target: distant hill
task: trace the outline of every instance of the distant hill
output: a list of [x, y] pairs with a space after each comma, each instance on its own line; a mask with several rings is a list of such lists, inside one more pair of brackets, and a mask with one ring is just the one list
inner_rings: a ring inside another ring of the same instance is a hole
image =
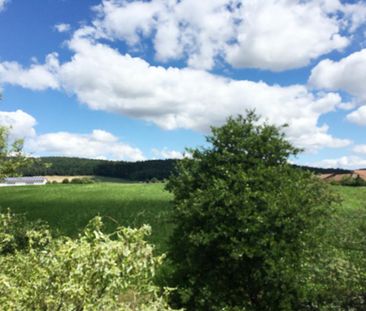
[[[50, 175], [67, 176], [94, 175], [119, 178], [134, 181], [147, 181], [153, 179], [163, 180], [171, 174], [177, 161], [172, 159], [162, 160], [152, 160], [133, 162], [100, 160], [80, 158], [70, 157], [42, 157], [32, 166], [20, 172], [25, 176], [43, 176]], [[295, 165], [295, 167], [308, 170], [316, 174], [344, 174], [349, 173], [352, 171], [340, 169], [328, 169]]]
[[133, 162], [100, 160], [80, 158], [70, 157], [43, 157], [38, 159], [35, 164], [21, 172], [25, 176], [45, 176], [50, 175], [67, 176], [90, 175], [96, 175], [100, 176], [120, 178], [133, 181], [147, 181], [153, 179], [163, 180], [169, 176], [173, 170], [176, 160], [152, 160]]
[[319, 168], [315, 167], [303, 166], [293, 165], [298, 168], [308, 170], [316, 174], [347, 174], [353, 172], [350, 170], [343, 169], [337, 168]]

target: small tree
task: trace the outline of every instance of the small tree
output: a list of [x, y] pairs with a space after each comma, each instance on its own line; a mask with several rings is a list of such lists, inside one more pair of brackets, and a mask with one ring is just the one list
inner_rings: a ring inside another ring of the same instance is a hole
[[331, 212], [330, 206], [334, 199], [327, 190], [326, 186], [310, 173], [294, 168], [288, 164], [288, 157], [298, 154], [300, 150], [292, 146], [285, 138], [281, 128], [266, 124], [260, 125], [258, 116], [253, 112], [248, 112], [246, 117], [229, 118], [224, 126], [212, 128], [212, 134], [206, 138], [211, 146], [190, 151], [192, 158], [186, 158], [179, 162], [176, 174], [170, 178], [166, 188], [174, 194], [174, 220], [175, 228], [170, 243], [169, 256], [173, 266], [172, 285], [179, 287], [172, 299], [177, 305], [185, 307], [189, 310], [300, 310], [303, 302], [307, 299], [306, 280], [301, 272], [303, 268], [305, 258], [309, 257], [310, 244], [319, 238], [313, 231], [326, 221]]
[[0, 127], [0, 179], [11, 176], [18, 176], [21, 169], [31, 164], [33, 160], [25, 156], [22, 151], [23, 147], [23, 140], [19, 139], [14, 141], [10, 146], [9, 141], [9, 129], [5, 127]]

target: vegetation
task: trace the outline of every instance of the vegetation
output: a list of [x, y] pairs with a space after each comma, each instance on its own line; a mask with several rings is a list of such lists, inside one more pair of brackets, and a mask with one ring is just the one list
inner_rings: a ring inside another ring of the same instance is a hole
[[[139, 228], [145, 223], [152, 225], [152, 235], [148, 237], [149, 241], [157, 246], [156, 253], [161, 254], [167, 250], [167, 239], [172, 233], [173, 225], [170, 221], [172, 213], [172, 195], [165, 191], [162, 184], [134, 184], [98, 183], [90, 185], [49, 185], [38, 187], [20, 187], [0, 188], [0, 205], [4, 208], [9, 207], [17, 213], [24, 214], [27, 225], [39, 219], [48, 222], [53, 233], [58, 235], [67, 235], [76, 239], [90, 219], [98, 215], [103, 217], [105, 232], [112, 233], [120, 225]], [[365, 240], [366, 234], [365, 228], [366, 218], [366, 188], [357, 188], [337, 186], [332, 186], [333, 191], [338, 193], [342, 201], [341, 205], [336, 206], [334, 217], [329, 218], [324, 232], [320, 232], [317, 241], [321, 239], [325, 245], [329, 244], [336, 254], [333, 259], [323, 256], [325, 266], [317, 277], [323, 276], [322, 286], [314, 286], [314, 291], [331, 293], [334, 288], [326, 284], [327, 280], [324, 276], [328, 273], [329, 284], [338, 285], [338, 290], [330, 296], [329, 300], [334, 299], [339, 306], [338, 299], [343, 299], [353, 303], [359, 301], [360, 293], [366, 292], [365, 270], [366, 246]], [[24, 245], [24, 228], [31, 226], [18, 223], [12, 227], [19, 228], [17, 245]], [[313, 269], [318, 269], [320, 265], [315, 265], [324, 254], [324, 249], [312, 263]], [[164, 262], [163, 266], [167, 276], [171, 274], [171, 269]], [[364, 310], [366, 306], [361, 304], [356, 310]], [[338, 310], [352, 310], [345, 307]], [[313, 307], [313, 310], [323, 310], [319, 308]], [[360, 284], [355, 286], [354, 279]], [[326, 310], [337, 310], [336, 308], [330, 309], [322, 308]], [[339, 271], [340, 266], [343, 270]]]
[[94, 218], [85, 229], [82, 235], [75, 239], [64, 237], [52, 238], [49, 229], [42, 227], [35, 227], [23, 231], [23, 244], [16, 243], [19, 238], [18, 221], [15, 216], [8, 212], [0, 215], [0, 304], [4, 310], [128, 310], [155, 311], [172, 310], [159, 294], [159, 290], [152, 282], [156, 267], [161, 264], [162, 257], [153, 257], [153, 248], [144, 241], [144, 237], [150, 233], [150, 229], [147, 225], [137, 229], [119, 227], [112, 235], [105, 234], [102, 230], [102, 221], [100, 217]]
[[[166, 240], [170, 238], [168, 252], [170, 263], [166, 265], [158, 280], [179, 288], [170, 296], [173, 307], [185, 307], [189, 310], [235, 311], [262, 310], [366, 310], [366, 213], [364, 189], [334, 187], [349, 203], [337, 207], [333, 204], [338, 198], [329, 191], [329, 187], [309, 172], [289, 165], [287, 158], [300, 152], [285, 140], [280, 128], [268, 125], [258, 125], [255, 113], [249, 113], [247, 117], [231, 118], [222, 128], [213, 128], [212, 135], [207, 138], [212, 148], [191, 150], [192, 158], [179, 161], [177, 173], [170, 178], [167, 188], [174, 194], [174, 205], [170, 204], [172, 195], [163, 191], [163, 186], [154, 175], [166, 169], [165, 162], [154, 172], [149, 165], [134, 163], [112, 162], [113, 172], [132, 178], [152, 180], [153, 184], [90, 184], [88, 180], [79, 179], [72, 185], [68, 179], [64, 184], [0, 189], [0, 205], [24, 214], [23, 218], [7, 212], [0, 215], [0, 305], [8, 310], [98, 310], [170, 310], [164, 299], [165, 291], [159, 291], [152, 281], [162, 257], [154, 257], [166, 250]], [[3, 175], [17, 173], [26, 159], [21, 154], [22, 143], [18, 142], [8, 149], [7, 139], [3, 139], [2, 149], [4, 156], [0, 162]], [[157, 243], [156, 251], [143, 239], [150, 230], [144, 223], [152, 224], [154, 234], [148, 240]], [[38, 219], [47, 220], [51, 227], [46, 225]], [[107, 225], [102, 231], [102, 218]], [[2, 163], [12, 161], [12, 165]]]
[[19, 176], [20, 170], [25, 168], [31, 164], [32, 160], [24, 156], [22, 152], [23, 144], [23, 140], [15, 140], [9, 147], [9, 129], [4, 127], [0, 127], [0, 179], [7, 177]]
[[123, 179], [127, 181], [150, 181], [151, 179], [162, 180], [167, 178], [171, 173], [176, 162], [175, 160], [155, 160], [132, 162], [98, 160], [77, 158], [59, 157], [45, 157], [33, 165], [22, 170], [22, 173], [27, 176], [39, 176], [54, 175], [67, 176], [90, 175], [94, 175], [117, 178]]
[[[169, 177], [173, 171], [178, 160], [171, 159], [165, 160], [155, 160], [132, 162], [99, 160], [78, 158], [62, 157], [42, 157], [32, 165], [21, 170], [21, 173], [26, 176], [43, 176], [52, 175], [65, 176], [94, 175], [112, 178], [117, 178], [126, 181], [161, 181]], [[348, 173], [351, 171], [339, 169], [328, 169], [300, 166], [294, 166], [317, 174], [334, 173]]]
[[178, 166], [178, 173], [170, 179], [167, 188], [175, 195], [173, 216], [175, 227], [170, 240], [169, 256], [173, 269], [171, 285], [179, 287], [172, 299], [176, 305], [185, 307], [189, 310], [342, 310], [349, 305], [350, 296], [357, 300], [363, 293], [356, 268], [336, 249], [324, 235], [329, 221], [333, 216], [333, 204], [337, 200], [325, 184], [308, 172], [294, 168], [288, 164], [288, 156], [295, 155], [300, 151], [286, 141], [280, 128], [266, 124], [258, 125], [258, 117], [251, 111], [246, 117], [230, 118], [224, 126], [212, 129], [212, 135], [207, 138], [211, 148], [191, 150], [192, 158], [181, 161]]
[[366, 186], [366, 181], [361, 178], [358, 176], [355, 178], [351, 176], [348, 176], [344, 178], [339, 182], [340, 185], [345, 186], [359, 187], [363, 187]]
[[[3, 310], [106, 310], [144, 310], [149, 311], [172, 310], [167, 304], [160, 289], [152, 283], [157, 266], [161, 264], [162, 257], [153, 257], [153, 247], [143, 240], [150, 232], [150, 227], [145, 225], [138, 229], [119, 227], [112, 234], [107, 234], [102, 231], [102, 217], [96, 217], [90, 221], [81, 235], [73, 239], [64, 236], [52, 237], [51, 232], [45, 225], [33, 225], [26, 222], [24, 217], [19, 217], [9, 212], [0, 214], [0, 304]], [[22, 141], [15, 141], [10, 149], [6, 129], [0, 128], [0, 178], [17, 174], [19, 169], [31, 161], [22, 155]], [[76, 183], [90, 184], [89, 180], [78, 179]]]
[[28, 221], [35, 221], [40, 219], [48, 223], [56, 234], [69, 236], [75, 238], [87, 224], [89, 220], [99, 215], [103, 217], [106, 232], [112, 232], [119, 226], [129, 226], [138, 228], [145, 224], [149, 224], [152, 228], [152, 235], [147, 238], [152, 243], [157, 245], [157, 251], [161, 253], [166, 250], [166, 243], [172, 227], [169, 219], [171, 212], [171, 202], [172, 196], [165, 191], [162, 183], [148, 184], [144, 183], [136, 184], [108, 183], [81, 184], [52, 184], [41, 186], [8, 187], [0, 188], [0, 205], [3, 209], [10, 208], [14, 213], [24, 214]]

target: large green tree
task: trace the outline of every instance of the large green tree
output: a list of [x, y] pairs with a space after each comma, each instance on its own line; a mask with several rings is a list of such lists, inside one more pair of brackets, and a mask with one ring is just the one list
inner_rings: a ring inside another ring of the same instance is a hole
[[190, 310], [301, 310], [309, 300], [309, 285], [307, 281], [309, 274], [303, 273], [307, 264], [306, 258], [310, 258], [319, 237], [320, 228], [331, 215], [334, 198], [329, 192], [327, 186], [310, 173], [293, 167], [289, 163], [289, 157], [297, 155], [300, 151], [288, 142], [283, 133], [283, 128], [259, 122], [258, 116], [253, 112], [248, 112], [246, 116], [230, 117], [222, 127], [213, 127], [211, 136], [206, 137], [210, 147], [191, 150], [192, 157], [184, 159], [178, 164], [176, 173], [170, 179], [166, 187], [174, 194], [174, 217], [175, 229], [171, 239], [169, 255], [174, 271], [171, 275], [172, 285], [179, 287], [173, 298], [173, 302]]

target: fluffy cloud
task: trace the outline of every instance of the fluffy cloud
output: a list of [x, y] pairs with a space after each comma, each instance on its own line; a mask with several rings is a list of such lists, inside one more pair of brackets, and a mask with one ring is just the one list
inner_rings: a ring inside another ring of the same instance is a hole
[[366, 106], [363, 106], [361, 107], [349, 114], [348, 114], [346, 118], [351, 122], [360, 125], [366, 125]]
[[[354, 3], [350, 3], [343, 5], [341, 9], [345, 15], [346, 17], [345, 22], [348, 23], [348, 27], [350, 28], [350, 31], [354, 31], [361, 26], [365, 24], [366, 18], [366, 7], [364, 3], [362, 2], [358, 2]], [[334, 2], [334, 0], [330, 0], [330, 2]]]
[[89, 134], [81, 134], [65, 132], [49, 133], [41, 135], [36, 135], [35, 127], [37, 123], [34, 117], [21, 110], [13, 112], [0, 111], [0, 126], [4, 126], [9, 128], [10, 140], [25, 138], [25, 151], [30, 154], [37, 155], [42, 154], [64, 156], [72, 156], [90, 158], [108, 159], [117, 160], [145, 160], [142, 151], [120, 141], [117, 137], [110, 133], [99, 129], [94, 130]]
[[227, 41], [231, 40], [235, 31], [234, 15], [228, 9], [233, 1], [223, 0], [200, 1], [192, 0], [185, 0], [181, 1], [171, 0], [136, 1], [132, 2], [121, 0], [103, 0], [101, 5], [97, 7], [98, 19], [94, 22], [99, 34], [103, 34], [112, 39], [116, 38], [126, 41], [129, 45], [134, 45], [140, 42], [141, 37], [152, 37], [157, 59], [161, 61], [168, 61], [173, 59], [186, 58], [189, 65], [200, 68], [212, 68], [214, 61], [214, 57], [223, 51]]
[[342, 103], [340, 96], [333, 93], [316, 95], [308, 91], [305, 86], [297, 85], [287, 87], [243, 80], [234, 80], [214, 75], [203, 71], [186, 68], [182, 69], [151, 66], [144, 60], [121, 54], [108, 46], [76, 36], [70, 43], [70, 47], [75, 53], [71, 61], [62, 65], [59, 72], [60, 81], [67, 91], [75, 93], [79, 100], [93, 109], [114, 112], [152, 122], [165, 129], [187, 128], [206, 132], [210, 125], [221, 125], [228, 116], [243, 113], [248, 109], [254, 109], [270, 121], [278, 124], [289, 123], [288, 137], [299, 146], [312, 150], [322, 147], [343, 147], [351, 141], [338, 139], [331, 136], [326, 125], [318, 126], [318, 120], [321, 115], [333, 110]]
[[71, 27], [70, 24], [60, 23], [62, 24], [58, 24], [54, 26], [57, 31], [61, 33], [70, 31]]
[[315, 166], [327, 168], [336, 168], [353, 169], [366, 168], [366, 159], [356, 156], [345, 156], [335, 159], [326, 159], [319, 162], [312, 164]]
[[236, 67], [249, 67], [266, 69], [278, 71], [305, 66], [312, 60], [333, 50], [339, 50], [348, 45], [348, 39], [340, 34], [340, 27], [339, 20], [332, 18], [326, 14], [326, 10], [315, 1], [288, 1], [269, 0], [265, 1], [246, 1], [241, 8], [240, 13], [242, 20], [238, 30], [237, 44], [228, 49], [228, 61]]
[[353, 149], [354, 152], [360, 154], [366, 154], [366, 145], [356, 145]]
[[155, 158], [164, 159], [181, 159], [185, 156], [184, 155], [182, 152], [174, 150], [169, 150], [168, 148], [164, 148], [161, 150], [155, 148], [151, 150]]
[[71, 156], [101, 159], [124, 160], [130, 160], [135, 161], [144, 159], [142, 152], [137, 148], [132, 147], [119, 141], [119, 139], [108, 132], [101, 130], [95, 130], [89, 134], [78, 134], [66, 132], [59, 132], [40, 135], [28, 141], [27, 146], [26, 144], [27, 149], [36, 153], [42, 153], [67, 156]]
[[338, 61], [334, 61], [327, 59], [320, 62], [313, 70], [309, 79], [309, 83], [319, 88], [330, 89], [334, 90], [339, 89], [343, 90], [363, 100], [366, 100], [366, 89], [364, 83], [366, 80], [366, 49], [354, 53]]
[[10, 112], [0, 111], [0, 126], [4, 126], [10, 129], [10, 139], [30, 138], [34, 137], [36, 134], [34, 127], [36, 124], [36, 119], [32, 116], [28, 114], [21, 110], [18, 110], [14, 112]]
[[[365, 86], [366, 76], [366, 49], [354, 53], [338, 61], [334, 61], [327, 59], [320, 62], [312, 71], [309, 81], [310, 84], [319, 88], [331, 90], [343, 90], [356, 97], [358, 101], [362, 103], [366, 101], [366, 90]], [[366, 125], [366, 106], [363, 106], [347, 115], [347, 120], [358, 125]]]
[[0, 62], [0, 83], [6, 83], [14, 85], [17, 85], [34, 90], [43, 90], [48, 88], [57, 89], [59, 86], [56, 75], [59, 65], [56, 52], [47, 56], [45, 64], [33, 64], [28, 68], [24, 68], [16, 62]]
[[217, 58], [224, 59], [235, 67], [249, 67], [279, 71], [308, 65], [309, 61], [334, 50], [342, 49], [350, 43], [346, 35], [356, 30], [366, 19], [366, 6], [362, 1], [351, 4], [343, 4], [338, 0], [264, 0], [215, 0], [207, 1], [185, 0], [158, 0], [146, 1], [104, 0], [96, 9], [98, 16], [94, 23], [98, 36], [123, 40], [133, 46], [140, 44], [142, 38], [152, 38], [157, 60], [168, 61], [174, 59], [186, 59], [190, 67], [208, 69], [213, 67]]

